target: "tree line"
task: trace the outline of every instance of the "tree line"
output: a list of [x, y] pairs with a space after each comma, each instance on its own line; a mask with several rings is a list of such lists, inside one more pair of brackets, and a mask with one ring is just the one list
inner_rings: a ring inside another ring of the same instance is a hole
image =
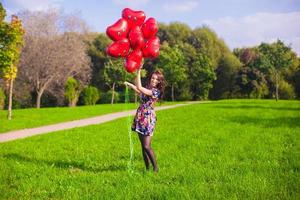
[[[0, 32], [1, 38], [0, 45], [1, 55], [0, 69], [1, 73], [0, 86], [0, 107], [9, 107], [9, 92], [11, 88], [13, 107], [24, 107], [59, 106], [66, 105], [73, 106], [87, 104], [124, 102], [124, 94], [125, 88], [123, 84], [125, 80], [133, 81], [134, 74], [130, 74], [125, 71], [121, 59], [116, 59], [106, 56], [105, 49], [112, 41], [103, 33], [96, 33], [90, 32], [88, 26], [76, 13], [66, 14], [61, 11], [53, 9], [45, 11], [23, 11], [10, 23], [4, 21], [5, 11], [0, 2]], [[161, 43], [160, 56], [153, 60], [144, 60], [143, 71], [144, 77], [143, 81], [146, 82], [146, 75], [159, 68], [163, 72], [167, 81], [166, 93], [164, 100], [194, 100], [242, 98], [300, 99], [300, 61], [295, 52], [281, 40], [271, 43], [263, 43], [253, 47], [237, 48], [231, 51], [223, 40], [209, 27], [203, 26], [192, 29], [186, 24], [178, 22], [168, 24], [160, 23], [158, 33]], [[136, 101], [138, 96], [134, 93], [130, 93], [130, 101]], [[9, 70], [14, 72], [14, 77], [8, 78]], [[9, 79], [15, 81], [14, 87], [9, 83]], [[19, 28], [11, 28], [17, 23]], [[20, 32], [12, 34], [14, 30]]]

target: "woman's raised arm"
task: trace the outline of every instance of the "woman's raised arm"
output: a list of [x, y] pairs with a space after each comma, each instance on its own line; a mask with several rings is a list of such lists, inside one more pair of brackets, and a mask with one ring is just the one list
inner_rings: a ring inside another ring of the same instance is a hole
[[137, 71], [136, 84], [137, 89], [144, 94], [148, 96], [152, 96], [152, 91], [142, 86], [141, 81], [141, 69], [140, 67]]

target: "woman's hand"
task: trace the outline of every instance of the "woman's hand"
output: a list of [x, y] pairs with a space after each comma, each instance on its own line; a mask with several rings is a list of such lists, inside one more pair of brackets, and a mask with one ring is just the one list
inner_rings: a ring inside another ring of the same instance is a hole
[[128, 86], [131, 84], [132, 83], [130, 83], [126, 81], [123, 83]]
[[124, 83], [126, 86], [127, 87], [134, 89], [137, 93], [141, 93], [140, 92], [135, 85], [129, 82], [125, 81]]

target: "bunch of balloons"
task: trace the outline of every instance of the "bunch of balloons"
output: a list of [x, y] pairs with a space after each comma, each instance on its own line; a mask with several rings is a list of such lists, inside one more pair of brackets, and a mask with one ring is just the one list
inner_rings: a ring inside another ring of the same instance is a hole
[[157, 21], [153, 18], [149, 18], [145, 21], [146, 17], [144, 11], [135, 11], [128, 8], [124, 8], [122, 12], [122, 18], [120, 19], [112, 25], [107, 27], [106, 33], [114, 42], [108, 46], [106, 50], [107, 54], [113, 57], [117, 58], [121, 57], [126, 58], [124, 65], [127, 71], [131, 73], [140, 67], [143, 58], [148, 58], [152, 59], [156, 58], [159, 54], [160, 43], [159, 39], [156, 35], [158, 28]]

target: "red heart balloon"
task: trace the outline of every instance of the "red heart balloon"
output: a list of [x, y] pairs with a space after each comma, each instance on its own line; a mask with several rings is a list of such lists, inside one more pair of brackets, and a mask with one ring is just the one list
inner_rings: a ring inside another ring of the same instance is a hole
[[107, 54], [113, 57], [125, 57], [127, 56], [130, 49], [130, 44], [128, 39], [126, 38], [124, 38], [118, 41], [113, 42], [110, 46], [108, 46], [106, 50]]
[[139, 66], [139, 64], [135, 61], [128, 59], [126, 59], [125, 65], [124, 65], [127, 72], [131, 73], [135, 71]]
[[152, 59], [156, 58], [159, 54], [160, 42], [159, 38], [156, 36], [154, 37], [153, 37], [146, 41], [145, 45], [142, 51], [143, 51], [143, 53], [144, 57], [148, 58], [152, 58]]
[[122, 13], [122, 17], [127, 20], [130, 28], [132, 28], [136, 26], [141, 26], [143, 23], [146, 17], [144, 12], [142, 11], [135, 11], [128, 8], [124, 8], [126, 9], [123, 9]]
[[140, 65], [140, 64], [142, 60], [143, 54], [141, 50], [140, 49], [136, 49], [131, 52], [130, 53], [127, 57], [126, 59], [135, 61], [136, 62]]
[[127, 37], [129, 30], [128, 22], [124, 19], [122, 18], [120, 19], [112, 25], [108, 27], [107, 28], [106, 33], [112, 40], [117, 41]]
[[149, 18], [149, 20], [148, 18], [144, 24], [143, 24], [141, 29], [142, 29], [143, 34], [146, 39], [147, 37], [147, 39], [152, 37], [155, 36], [158, 30], [158, 26], [156, 20], [153, 18]]
[[139, 26], [134, 26], [136, 27], [133, 27], [129, 33], [129, 36], [128, 36], [131, 46], [133, 49], [142, 48], [144, 45], [144, 40], [142, 32]]

